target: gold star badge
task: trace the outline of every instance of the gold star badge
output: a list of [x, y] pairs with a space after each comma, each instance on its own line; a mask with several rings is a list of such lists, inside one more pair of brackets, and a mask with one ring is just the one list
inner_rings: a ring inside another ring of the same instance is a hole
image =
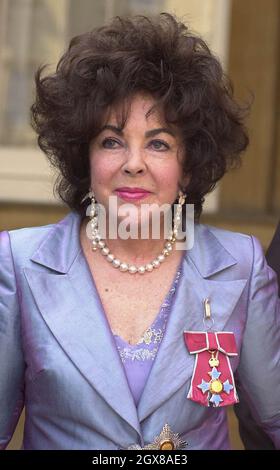
[[153, 442], [141, 448], [140, 446], [136, 445], [130, 446], [127, 450], [168, 450], [166, 451], [182, 449], [188, 444], [180, 438], [178, 433], [173, 432], [168, 424], [165, 424], [160, 434], [156, 436]]

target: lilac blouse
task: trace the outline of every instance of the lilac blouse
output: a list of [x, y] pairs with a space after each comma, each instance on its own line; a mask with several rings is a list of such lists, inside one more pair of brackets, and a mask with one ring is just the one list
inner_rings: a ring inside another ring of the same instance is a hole
[[163, 338], [175, 293], [180, 278], [183, 255], [180, 264], [171, 287], [161, 307], [157, 316], [152, 324], [144, 333], [137, 344], [132, 345], [123, 340], [121, 337], [115, 334], [114, 336], [119, 354], [124, 367], [129, 385], [136, 405], [138, 404], [146, 382]]

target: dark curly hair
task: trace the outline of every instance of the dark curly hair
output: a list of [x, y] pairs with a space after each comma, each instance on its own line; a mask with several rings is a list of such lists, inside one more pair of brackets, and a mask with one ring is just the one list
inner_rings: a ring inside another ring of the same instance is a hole
[[[232, 84], [223, 72], [219, 61], [200, 37], [190, 32], [187, 26], [168, 13], [151, 16], [114, 17], [111, 23], [75, 37], [71, 41], [68, 49], [59, 61], [55, 73], [43, 77], [46, 66], [41, 66], [35, 76], [37, 94], [35, 103], [31, 106], [31, 123], [38, 135], [38, 143], [53, 165], [59, 169], [59, 175], [56, 181], [55, 188], [61, 198], [73, 210], [84, 212], [88, 201], [81, 205], [81, 200], [90, 187], [89, 150], [90, 141], [99, 133], [107, 111], [114, 105], [127, 102], [137, 91], [151, 94], [163, 111], [167, 123], [178, 125], [182, 133], [185, 152], [183, 166], [184, 174], [190, 174], [191, 178], [187, 188], [187, 202], [195, 204], [195, 215], [197, 221], [201, 213], [205, 195], [211, 191], [226, 171], [240, 163], [240, 154], [248, 146], [248, 137], [243, 122], [249, 106], [242, 106], [234, 100]], [[122, 127], [127, 118], [123, 115]]]

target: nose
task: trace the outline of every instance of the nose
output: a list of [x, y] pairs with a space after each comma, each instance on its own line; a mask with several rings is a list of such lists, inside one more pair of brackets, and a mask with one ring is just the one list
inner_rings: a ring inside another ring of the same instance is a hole
[[139, 149], [135, 149], [128, 152], [127, 153], [127, 157], [125, 162], [123, 165], [122, 169], [125, 174], [128, 175], [128, 174], [132, 176], [141, 174], [145, 174], [146, 170], [147, 170], [145, 161], [144, 156], [141, 150]]

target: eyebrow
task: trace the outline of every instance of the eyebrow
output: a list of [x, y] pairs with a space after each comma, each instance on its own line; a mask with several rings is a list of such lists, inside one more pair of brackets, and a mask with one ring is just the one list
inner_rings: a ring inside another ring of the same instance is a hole
[[[166, 133], [172, 136], [173, 137], [175, 137], [175, 135], [173, 131], [171, 129], [167, 128], [157, 128], [148, 131], [145, 133], [145, 137], [152, 137], [160, 133]], [[122, 130], [122, 129], [112, 125], [106, 125], [101, 128], [100, 133], [105, 130], [107, 129], [112, 131], [121, 136], [125, 135], [124, 134]]]

